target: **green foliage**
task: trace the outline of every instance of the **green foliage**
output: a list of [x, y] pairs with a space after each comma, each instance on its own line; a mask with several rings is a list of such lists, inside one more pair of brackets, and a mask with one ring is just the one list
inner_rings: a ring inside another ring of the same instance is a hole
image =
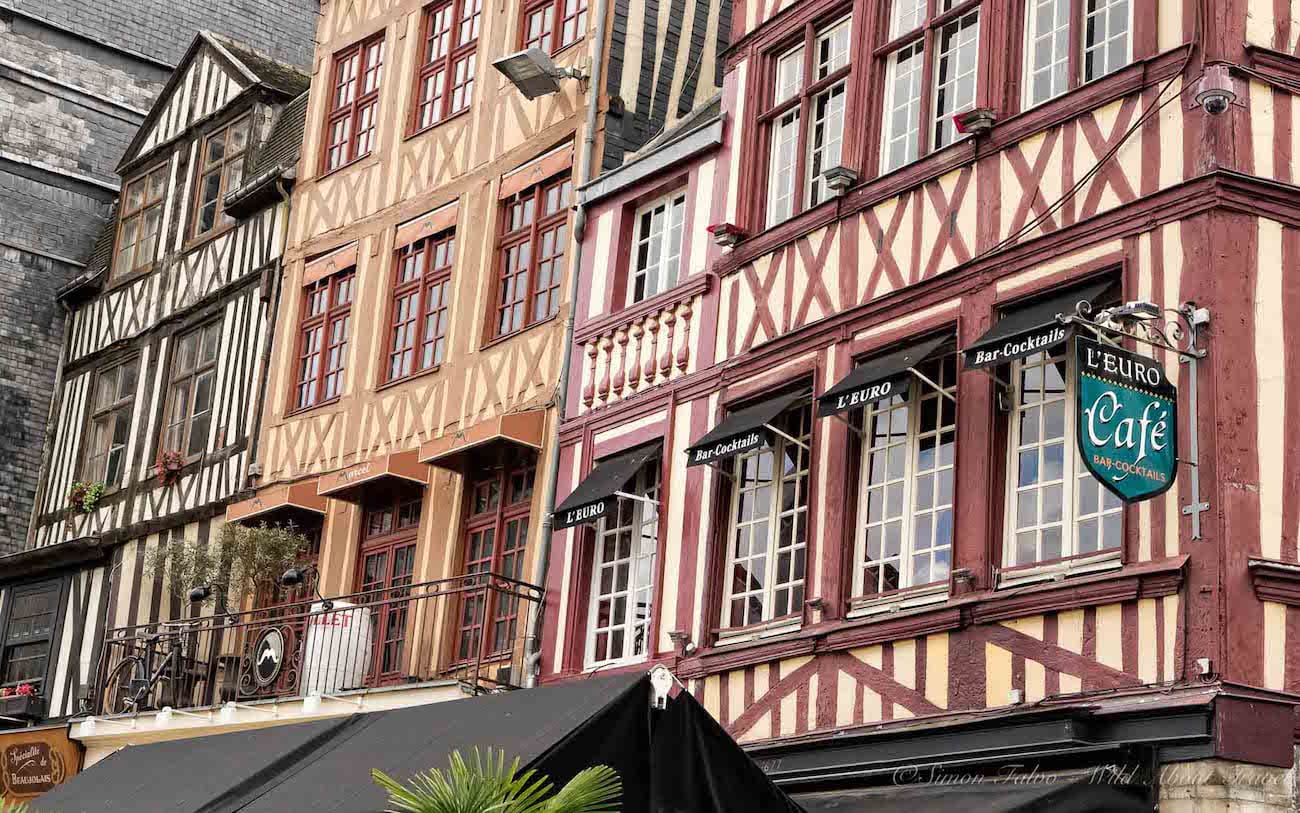
[[472, 763], [467, 763], [458, 751], [451, 753], [449, 770], [434, 769], [415, 775], [405, 785], [377, 769], [372, 771], [373, 781], [389, 792], [390, 813], [611, 813], [620, 809], [621, 781], [617, 773], [607, 766], [595, 766], [584, 770], [552, 796], [552, 782], [532, 770], [519, 774], [519, 759], [506, 766], [504, 752], [488, 750], [484, 759], [476, 747]]
[[69, 504], [80, 513], [87, 514], [93, 511], [106, 490], [105, 484], [101, 482], [95, 482], [75, 481], [70, 488], [68, 496]]
[[285, 570], [296, 563], [309, 546], [309, 540], [293, 524], [246, 526], [236, 523], [226, 523], [215, 541], [204, 546], [193, 540], [175, 540], [154, 550], [147, 562], [154, 572], [165, 571], [170, 562], [172, 583], [182, 589], [205, 585], [213, 585], [214, 595], [223, 594], [231, 604], [263, 587], [272, 587]]

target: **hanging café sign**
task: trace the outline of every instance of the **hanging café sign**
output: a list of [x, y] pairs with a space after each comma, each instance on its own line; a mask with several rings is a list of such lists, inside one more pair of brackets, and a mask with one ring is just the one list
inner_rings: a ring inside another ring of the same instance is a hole
[[1135, 503], [1157, 496], [1173, 486], [1177, 468], [1177, 391], [1157, 361], [1077, 334], [1074, 341], [1077, 412], [1077, 442], [1084, 464], [1104, 486], [1126, 503]]

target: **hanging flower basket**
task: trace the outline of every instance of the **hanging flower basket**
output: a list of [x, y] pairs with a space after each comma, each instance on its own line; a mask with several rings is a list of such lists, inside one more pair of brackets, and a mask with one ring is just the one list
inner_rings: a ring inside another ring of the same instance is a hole
[[75, 481], [70, 488], [68, 495], [68, 503], [71, 508], [79, 513], [88, 514], [94, 511], [105, 491], [105, 485], [101, 482], [93, 482]]
[[169, 486], [177, 481], [185, 464], [185, 456], [179, 451], [161, 451], [157, 461], [157, 475], [159, 484], [163, 486]]

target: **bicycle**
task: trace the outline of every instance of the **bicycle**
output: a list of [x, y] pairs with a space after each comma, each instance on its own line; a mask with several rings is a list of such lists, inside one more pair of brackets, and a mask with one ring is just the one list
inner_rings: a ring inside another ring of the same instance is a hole
[[[143, 636], [139, 639], [144, 645], [144, 654], [128, 654], [109, 673], [103, 685], [102, 714], [121, 714], [151, 709], [159, 709], [167, 705], [176, 706], [186, 657], [185, 646], [185, 632], [197, 626], [198, 620], [174, 622], [160, 622], [159, 627], [166, 631]], [[155, 669], [153, 665], [158, 650], [165, 646], [167, 651]]]

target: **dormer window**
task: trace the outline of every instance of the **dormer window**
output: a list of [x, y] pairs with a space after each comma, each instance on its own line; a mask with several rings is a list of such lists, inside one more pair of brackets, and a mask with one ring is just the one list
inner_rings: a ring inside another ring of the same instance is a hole
[[156, 258], [167, 178], [167, 164], [162, 164], [126, 184], [122, 200], [116, 253], [112, 270], [112, 278], [120, 278], [147, 268]]
[[233, 222], [232, 218], [224, 212], [221, 201], [229, 194], [237, 189], [241, 183], [245, 153], [248, 147], [250, 127], [250, 116], [245, 116], [230, 124], [208, 135], [204, 140], [200, 161], [196, 200], [196, 208], [192, 236], [197, 238]]

